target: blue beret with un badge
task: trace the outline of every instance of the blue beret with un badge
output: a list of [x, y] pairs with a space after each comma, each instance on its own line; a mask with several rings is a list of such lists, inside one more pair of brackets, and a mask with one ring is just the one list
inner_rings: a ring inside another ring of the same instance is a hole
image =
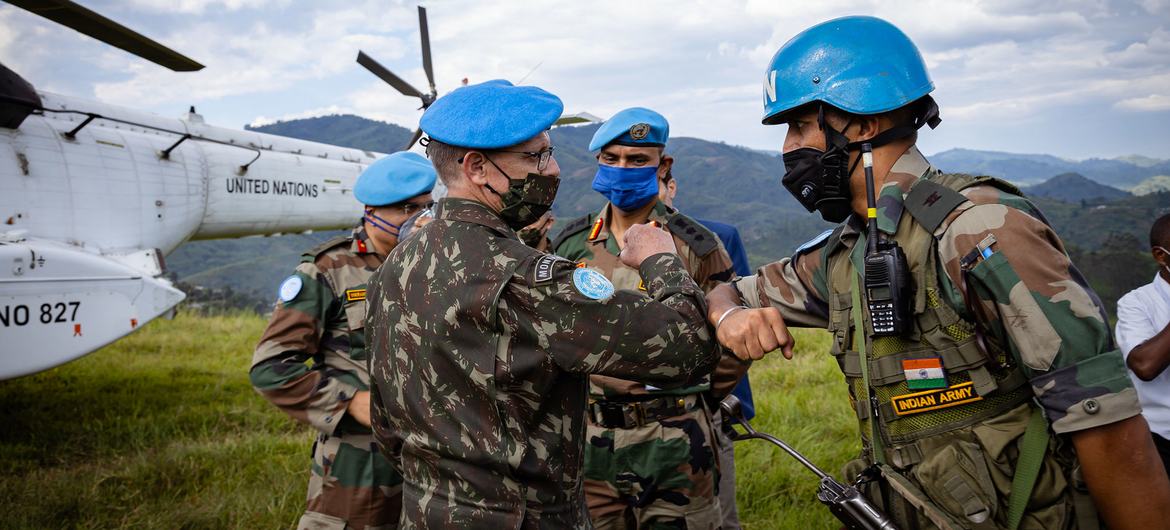
[[666, 119], [661, 114], [649, 109], [638, 107], [634, 107], [620, 111], [608, 120], [597, 130], [592, 139], [589, 146], [589, 151], [598, 151], [610, 144], [614, 144], [638, 147], [664, 147], [669, 137], [669, 125]]
[[400, 202], [431, 191], [436, 181], [436, 173], [433, 166], [429, 160], [415, 152], [396, 152], [377, 160], [365, 169], [358, 178], [354, 190], [354, 196], [361, 203], [368, 206], [383, 206]]
[[497, 149], [515, 145], [530, 139], [551, 127], [563, 112], [563, 102], [556, 96], [535, 86], [516, 86], [505, 80], [494, 80], [458, 88], [438, 99], [425, 111], [420, 121], [420, 127], [430, 138], [449, 145], [477, 149]]

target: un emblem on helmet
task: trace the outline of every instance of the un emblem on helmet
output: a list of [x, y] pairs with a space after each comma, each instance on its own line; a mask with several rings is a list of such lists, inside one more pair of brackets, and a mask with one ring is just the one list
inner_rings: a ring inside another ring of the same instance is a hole
[[650, 131], [650, 126], [646, 123], [639, 123], [632, 126], [629, 131], [631, 138], [635, 140], [642, 140], [646, 138]]

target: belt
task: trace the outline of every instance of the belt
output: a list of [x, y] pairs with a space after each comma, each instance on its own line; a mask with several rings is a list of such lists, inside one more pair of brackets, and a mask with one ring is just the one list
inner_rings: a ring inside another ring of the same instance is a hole
[[612, 429], [627, 429], [642, 426], [668, 418], [679, 416], [697, 407], [698, 399], [694, 394], [685, 396], [667, 396], [632, 402], [624, 402], [600, 400], [591, 401], [588, 408], [589, 415], [594, 424], [603, 428]]

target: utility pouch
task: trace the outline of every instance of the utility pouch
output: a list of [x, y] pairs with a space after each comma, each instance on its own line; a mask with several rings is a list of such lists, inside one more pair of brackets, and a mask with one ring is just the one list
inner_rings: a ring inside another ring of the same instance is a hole
[[993, 522], [997, 505], [996, 490], [988, 469], [988, 465], [982, 449], [978, 444], [964, 440], [956, 440], [927, 457], [913, 469], [914, 476], [938, 507], [963, 523], [963, 527], [976, 529], [996, 527]]

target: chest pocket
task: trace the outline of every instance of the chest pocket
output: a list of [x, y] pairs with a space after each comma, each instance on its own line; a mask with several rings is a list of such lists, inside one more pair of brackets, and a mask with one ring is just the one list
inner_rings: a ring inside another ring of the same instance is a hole
[[345, 301], [343, 308], [348, 330], [349, 352], [351, 358], [363, 361], [367, 359], [365, 332], [365, 323], [368, 305], [364, 297], [364, 289], [362, 289], [362, 295], [360, 299]]

